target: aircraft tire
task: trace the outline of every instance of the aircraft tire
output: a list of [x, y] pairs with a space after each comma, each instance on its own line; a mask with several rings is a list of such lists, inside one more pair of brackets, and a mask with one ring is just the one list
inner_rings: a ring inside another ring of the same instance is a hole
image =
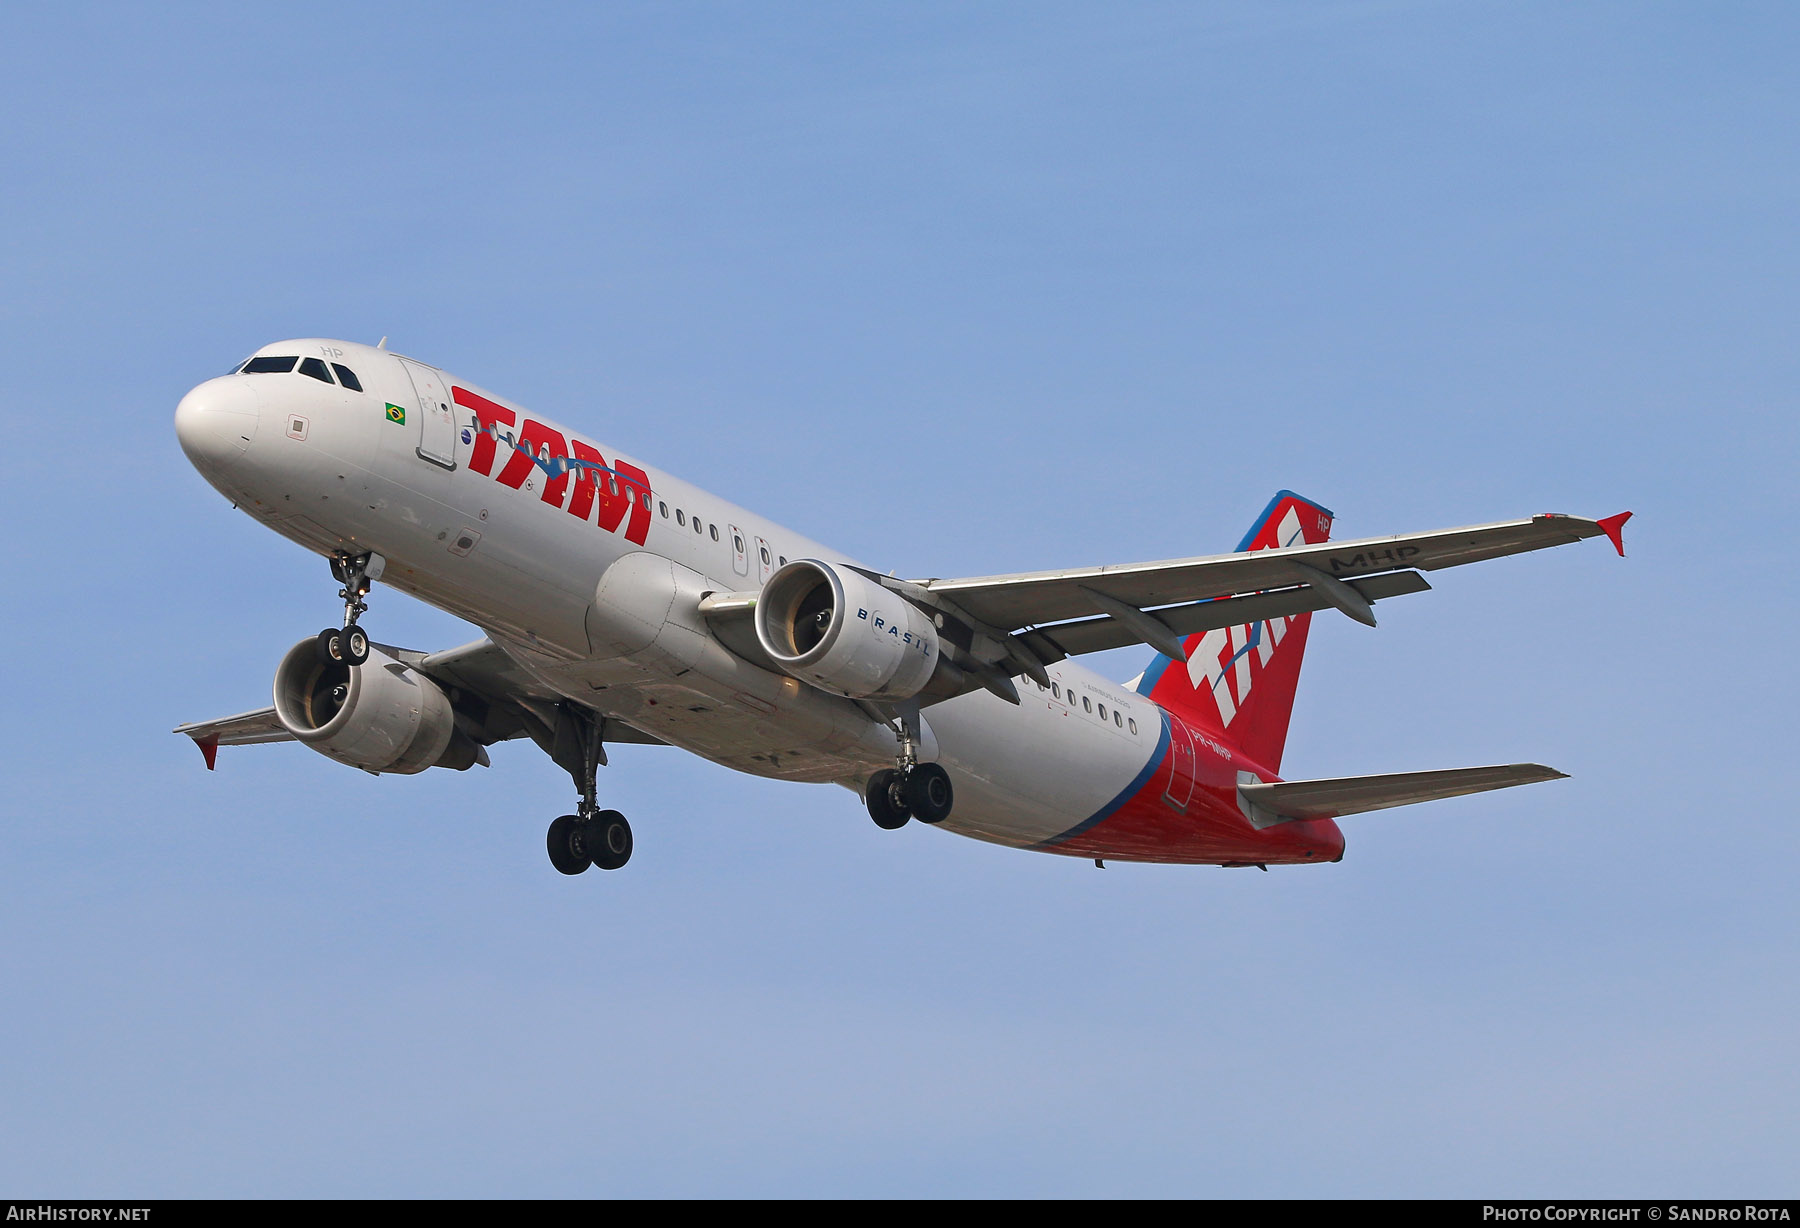
[[607, 810], [597, 814], [583, 824], [583, 843], [590, 855], [593, 864], [603, 870], [615, 870], [621, 868], [629, 861], [633, 848], [633, 837], [629, 823], [619, 811]]
[[584, 872], [592, 863], [581, 837], [581, 820], [575, 815], [564, 815], [553, 821], [548, 830], [547, 845], [550, 860], [555, 869], [564, 875], [576, 875]]
[[339, 643], [345, 663], [353, 666], [363, 664], [369, 657], [369, 639], [361, 627], [353, 624], [343, 630]]
[[937, 763], [916, 764], [907, 775], [903, 788], [906, 801], [913, 817], [927, 824], [940, 823], [950, 815], [953, 804], [954, 794], [948, 773]]
[[899, 787], [900, 775], [896, 770], [886, 769], [872, 775], [868, 784], [865, 801], [869, 814], [877, 826], [885, 830], [896, 830], [905, 825], [911, 816], [905, 804]]
[[343, 664], [342, 630], [338, 628], [326, 628], [320, 632], [316, 638], [316, 643], [320, 662], [325, 665]]

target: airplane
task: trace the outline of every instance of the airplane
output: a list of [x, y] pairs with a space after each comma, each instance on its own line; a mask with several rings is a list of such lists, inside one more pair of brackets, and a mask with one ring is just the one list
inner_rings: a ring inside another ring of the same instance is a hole
[[[1563, 777], [1534, 763], [1321, 779], [1282, 779], [1283, 752], [1312, 613], [1331, 609], [1373, 627], [1375, 602], [1430, 589], [1424, 572], [1606, 536], [1621, 556], [1627, 512], [1597, 520], [1558, 514], [1411, 535], [1331, 542], [1332, 512], [1288, 490], [1276, 494], [1232, 553], [1007, 575], [905, 579], [880, 571], [433, 366], [376, 346], [314, 337], [269, 345], [182, 397], [173, 422], [183, 453], [215, 489], [258, 522], [330, 561], [343, 619], [293, 646], [276, 666], [271, 707], [180, 727], [214, 770], [219, 746], [291, 741], [373, 774], [487, 766], [494, 743], [527, 737], [572, 777], [580, 801], [547, 829], [548, 859], [564, 875], [623, 867], [634, 851], [630, 822], [598, 800], [607, 744], [666, 744], [760, 777], [846, 786], [884, 830], [918, 822], [996, 844], [1086, 859], [1254, 867], [1341, 861], [1343, 816]], [[483, 639], [431, 652], [376, 642], [362, 623], [377, 582], [474, 623]], [[1133, 644], [1154, 652], [1142, 675], [1120, 685], [1076, 663], [1077, 656]]]

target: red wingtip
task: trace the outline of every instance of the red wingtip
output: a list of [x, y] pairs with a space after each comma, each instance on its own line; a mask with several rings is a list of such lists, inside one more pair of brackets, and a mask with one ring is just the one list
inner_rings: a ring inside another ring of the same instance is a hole
[[1613, 545], [1621, 558], [1625, 556], [1622, 538], [1623, 525], [1634, 515], [1629, 510], [1597, 521]]
[[194, 740], [200, 750], [204, 758], [207, 770], [215, 770], [216, 758], [219, 742], [217, 735]]

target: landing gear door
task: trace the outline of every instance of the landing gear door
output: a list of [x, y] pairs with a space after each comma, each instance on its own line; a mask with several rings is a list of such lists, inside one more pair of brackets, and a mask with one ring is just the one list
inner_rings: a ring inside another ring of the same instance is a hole
[[1178, 812], [1186, 813], [1193, 791], [1196, 771], [1195, 750], [1191, 731], [1179, 718], [1170, 713], [1166, 718], [1170, 723], [1171, 773], [1164, 795], [1165, 803]]
[[443, 380], [437, 371], [402, 357], [400, 362], [410, 378], [415, 394], [415, 402], [420, 422], [420, 441], [416, 452], [420, 458], [446, 469], [455, 469], [456, 426]]

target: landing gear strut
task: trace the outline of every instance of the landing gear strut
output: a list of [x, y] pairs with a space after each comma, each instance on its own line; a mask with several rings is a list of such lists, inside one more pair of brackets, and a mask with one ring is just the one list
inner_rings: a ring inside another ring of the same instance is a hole
[[577, 814], [561, 816], [552, 822], [546, 837], [551, 864], [562, 874], [582, 874], [591, 864], [607, 871], [621, 868], [629, 861], [634, 844], [630, 824], [618, 810], [599, 810], [597, 799], [597, 771], [606, 761], [603, 740], [603, 718], [565, 704], [560, 711], [554, 741], [553, 758], [569, 770], [582, 794]]
[[358, 624], [358, 618], [368, 607], [362, 599], [384, 570], [385, 561], [381, 555], [372, 553], [353, 555], [338, 551], [330, 560], [332, 574], [341, 584], [339, 595], [345, 602], [343, 627], [328, 628], [318, 633], [317, 644], [321, 660], [328, 664], [360, 665], [368, 659], [369, 641], [366, 633]]
[[900, 742], [895, 769], [883, 769], [870, 777], [865, 796], [865, 803], [873, 821], [885, 830], [899, 829], [912, 817], [928, 824], [940, 823], [950, 815], [955, 795], [948, 773], [937, 763], [918, 763], [916, 758], [920, 729], [919, 708], [913, 704], [902, 708], [896, 732]]

